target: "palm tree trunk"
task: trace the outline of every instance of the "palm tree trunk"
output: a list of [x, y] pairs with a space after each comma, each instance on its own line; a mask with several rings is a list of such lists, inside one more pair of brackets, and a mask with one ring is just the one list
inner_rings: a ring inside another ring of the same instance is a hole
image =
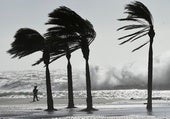
[[87, 40], [82, 39], [81, 44], [81, 48], [83, 55], [84, 58], [86, 62], [86, 85], [87, 97], [86, 101], [87, 105], [86, 111], [94, 110], [93, 105], [91, 91], [91, 84], [90, 73], [88, 59], [89, 61], [89, 51], [90, 53], [89, 46]]
[[51, 82], [49, 68], [47, 63], [46, 66], [46, 82], [47, 96], [47, 110], [49, 111], [53, 111], [54, 110], [53, 103], [52, 93], [51, 88]]
[[87, 97], [86, 101], [87, 103], [87, 110], [89, 110], [93, 109], [92, 97], [91, 92], [91, 84], [90, 75], [89, 66], [88, 59], [86, 59], [86, 83]]
[[74, 108], [74, 104], [73, 93], [73, 89], [72, 76], [72, 69], [70, 61], [71, 55], [68, 51], [66, 56], [68, 61], [67, 68], [68, 83], [68, 108]]
[[152, 38], [150, 44], [149, 48], [149, 52], [148, 67], [148, 92], [147, 105], [147, 109], [148, 111], [152, 111], [152, 83], [153, 69], [153, 51], [152, 46], [153, 40]]
[[148, 111], [152, 111], [152, 87], [153, 73], [153, 48], [152, 50], [153, 39], [155, 35], [155, 33], [153, 27], [154, 26], [150, 26], [150, 30], [148, 34], [150, 38], [149, 52], [148, 65], [148, 92], [147, 105], [147, 109]]

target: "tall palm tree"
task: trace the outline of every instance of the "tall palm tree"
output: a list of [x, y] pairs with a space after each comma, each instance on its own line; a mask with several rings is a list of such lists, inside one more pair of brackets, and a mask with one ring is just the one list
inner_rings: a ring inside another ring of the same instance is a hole
[[58, 25], [48, 29], [48, 31], [45, 36], [49, 38], [56, 39], [56, 44], [57, 46], [60, 45], [60, 48], [64, 50], [65, 52], [68, 63], [67, 62], [67, 67], [68, 85], [68, 108], [74, 108], [73, 88], [72, 73], [72, 68], [70, 60], [71, 58], [71, 50], [75, 45], [76, 50], [78, 48], [75, 43], [75, 42], [72, 41], [75, 39], [70, 38], [71, 34], [72, 36], [74, 32], [72, 32], [71, 28], [67, 27], [65, 28], [64, 24], [68, 24], [69, 20], [69, 19], [65, 18], [68, 17], [67, 12], [68, 12], [67, 9], [60, 8], [56, 9], [52, 12], [49, 15], [50, 19], [47, 24]]
[[19, 57], [17, 58], [21, 58], [36, 52], [38, 51], [42, 51], [43, 53], [43, 54], [42, 58], [46, 68], [46, 80], [47, 98], [47, 110], [50, 111], [54, 110], [53, 103], [52, 93], [51, 88], [51, 84], [49, 68], [50, 55], [48, 46], [46, 45], [46, 41], [42, 35], [41, 37], [41, 34], [34, 30], [29, 28], [21, 28], [16, 32], [15, 37], [14, 35], [15, 40], [11, 45], [11, 49], [7, 51], [10, 54], [14, 56], [11, 58]]
[[90, 51], [89, 46], [93, 40], [94, 40], [96, 36], [96, 32], [95, 32], [92, 24], [87, 20], [85, 20], [83, 26], [82, 24], [81, 39], [81, 43], [80, 41], [81, 48], [83, 55], [84, 58], [86, 62], [86, 83], [87, 97], [86, 102], [87, 100], [87, 111], [94, 110], [93, 105], [91, 91], [91, 81], [90, 77], [89, 62], [88, 64], [89, 59], [89, 55]]
[[[68, 60], [68, 92], [69, 102], [68, 107], [72, 107], [74, 102], [73, 101], [73, 92], [72, 83], [71, 66], [70, 62], [71, 52], [72, 52], [80, 48], [82, 49], [84, 58], [86, 59], [86, 73], [87, 93], [87, 109], [92, 109], [92, 101], [91, 90], [90, 75], [88, 62], [89, 56], [89, 47], [88, 47], [94, 39], [96, 35], [96, 34], [91, 23], [87, 20], [85, 20], [82, 18], [76, 13], [70, 9], [64, 6], [61, 7], [56, 9], [51, 13], [49, 15], [50, 19], [51, 18], [47, 24], [56, 25], [53, 27], [48, 29], [48, 33], [46, 35], [49, 37], [55, 38], [60, 37], [65, 42], [61, 43], [60, 41], [61, 44], [65, 44], [64, 47], [65, 45], [66, 56]], [[56, 58], [53, 59], [53, 60], [54, 61]], [[71, 104], [72, 106], [69, 105]]]
[[153, 51], [152, 49], [153, 39], [155, 35], [154, 29], [153, 26], [153, 20], [152, 15], [148, 9], [143, 3], [136, 1], [135, 1], [131, 3], [126, 5], [125, 8], [125, 13], [129, 14], [128, 15], [126, 18], [120, 19], [118, 20], [123, 21], [133, 21], [139, 24], [127, 25], [122, 27], [117, 30], [125, 29], [124, 30], [140, 29], [140, 30], [132, 34], [124, 36], [118, 39], [119, 40], [125, 39], [125, 38], [127, 39], [119, 44], [121, 45], [127, 42], [131, 42], [135, 41], [140, 38], [146, 35], [148, 35], [150, 38], [150, 40], [145, 42], [145, 43], [140, 46], [136, 48], [131, 52], [138, 50], [144, 46], [149, 43], [149, 49], [148, 66], [148, 95], [147, 104], [147, 108], [150, 112], [152, 109], [152, 84], [153, 60]]

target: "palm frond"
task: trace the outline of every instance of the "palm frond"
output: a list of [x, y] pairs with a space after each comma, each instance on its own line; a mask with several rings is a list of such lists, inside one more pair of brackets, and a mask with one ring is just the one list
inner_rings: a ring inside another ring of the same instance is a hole
[[60, 35], [78, 34], [79, 35], [84, 37], [85, 36], [89, 38], [90, 37], [95, 37], [96, 34], [95, 34], [92, 24], [87, 20], [85, 20], [82, 18], [75, 12], [68, 8], [64, 6], [60, 6], [62, 7], [56, 9], [51, 13], [49, 15], [50, 19], [51, 18], [47, 24], [49, 24], [58, 25], [56, 26], [48, 29], [48, 34], [51, 35], [55, 34]]
[[129, 35], [128, 35], [118, 38], [118, 40], [121, 40], [125, 38], [133, 36], [138, 35], [146, 31], [148, 31], [148, 28], [147, 27], [141, 30], [136, 32]]
[[140, 25], [128, 25], [118, 28], [117, 31], [121, 30], [121, 29], [125, 30], [129, 30], [134, 29], [147, 27], [147, 25], [142, 25], [144, 24]]
[[41, 58], [33, 64], [31, 65], [33, 66], [37, 65], [44, 61], [43, 58]]
[[[55, 61], [61, 57], [67, 54], [66, 53], [65, 51], [59, 54], [56, 53], [52, 55], [52, 57], [50, 61], [50, 63], [51, 63]], [[75, 50], [82, 48], [80, 46], [76, 46], [76, 47], [69, 48], [69, 49], [71, 53], [75, 51], [77, 51]]]
[[93, 26], [89, 21], [84, 19], [77, 14], [77, 13], [70, 9], [64, 6], [61, 6], [49, 14], [50, 19], [49, 20], [46, 24], [53, 25], [55, 25], [54, 26], [48, 29], [46, 34], [44, 34], [45, 38], [51, 42], [52, 42], [53, 45], [51, 46], [53, 50], [50, 51], [52, 51], [50, 55], [51, 55], [51, 62], [55, 61], [57, 59], [66, 54], [65, 51], [67, 44], [68, 46], [70, 51], [72, 52], [80, 48], [81, 48], [81, 40], [87, 40], [88, 42], [88, 44], [89, 46], [94, 39], [96, 35]]
[[120, 43], [119, 45], [121, 45], [132, 40], [133, 39], [137, 36], [139, 35], [137, 34], [136, 34], [132, 36], [126, 40]]
[[140, 35], [129, 42], [133, 42], [138, 39], [146, 35], [148, 35], [147, 31], [146, 33], [145, 33], [141, 35]]
[[36, 31], [32, 29], [28, 28], [23, 28], [19, 29], [16, 33], [14, 37], [15, 39], [13, 43], [11, 45], [11, 49], [7, 51], [10, 54], [14, 56], [12, 58], [18, 57], [21, 58], [30, 54], [34, 53], [34, 52], [43, 50], [44, 44], [44, 38]]
[[132, 21], [145, 25], [147, 24], [141, 19], [136, 18], [138, 17], [134, 18], [136, 17], [132, 18], [127, 18], [129, 17], [125, 18], [117, 19], [120, 21]]
[[[125, 8], [125, 12], [123, 13], [128, 14], [126, 18], [118, 19], [120, 21], [133, 21], [137, 23], [138, 23], [140, 24], [136, 24], [128, 25], [124, 26], [117, 29], [118, 31], [121, 30], [127, 30], [138, 29], [143, 28], [143, 29], [131, 34], [118, 38], [118, 40], [121, 40], [126, 38], [128, 39], [120, 43], [120, 45], [124, 44], [128, 42], [133, 42], [142, 37], [148, 34], [153, 25], [153, 22], [152, 15], [148, 9], [143, 3], [136, 1], [132, 2], [131, 3], [126, 5]], [[141, 48], [147, 44], [149, 42], [147, 42], [143, 44], [137, 48], [133, 50], [133, 52]]]
[[152, 22], [152, 15], [146, 6], [142, 3], [138, 1], [134, 1], [134, 2], [129, 3], [131, 4], [127, 4], [125, 8], [126, 12], [124, 12], [128, 14], [127, 18], [133, 18], [137, 19], [140, 18], [146, 20], [150, 25], [154, 24]]
[[151, 41], [147, 41], [147, 42], [138, 47], [131, 51], [133, 52], [138, 50], [150, 42]]

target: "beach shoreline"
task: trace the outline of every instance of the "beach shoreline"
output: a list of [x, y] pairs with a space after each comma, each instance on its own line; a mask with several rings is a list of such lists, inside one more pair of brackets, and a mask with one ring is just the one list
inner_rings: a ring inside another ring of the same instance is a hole
[[94, 107], [99, 110], [90, 112], [80, 111], [85, 108], [86, 108], [86, 106], [85, 99], [77, 98], [75, 100], [75, 106], [78, 108], [71, 109], [67, 109], [67, 99], [62, 99], [54, 98], [54, 107], [58, 110], [50, 113], [44, 110], [47, 108], [46, 103], [46, 99], [41, 97], [40, 101], [36, 102], [32, 102], [32, 98], [0, 98], [0, 117], [3, 118], [52, 118], [50, 119], [59, 118], [66, 118], [71, 119], [73, 118], [78, 119], [79, 116], [83, 119], [89, 118], [92, 119], [102, 118], [107, 118], [112, 119], [110, 118], [121, 119], [141, 119], [147, 118], [150, 119], [161, 119], [166, 118], [166, 119], [170, 118], [170, 103], [166, 101], [167, 102], [159, 100], [157, 101], [153, 101], [153, 111], [152, 113], [148, 113], [146, 109], [146, 105], [143, 103], [147, 101], [131, 100], [114, 100], [98, 99], [94, 99]]

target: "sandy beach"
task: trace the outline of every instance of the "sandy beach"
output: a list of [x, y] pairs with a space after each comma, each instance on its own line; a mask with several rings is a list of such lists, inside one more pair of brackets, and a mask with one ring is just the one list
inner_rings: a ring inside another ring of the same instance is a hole
[[40, 99], [40, 101], [36, 102], [32, 102], [32, 98], [0, 98], [0, 117], [3, 118], [32, 118], [34, 119], [41, 118], [58, 119], [56, 118], [71, 119], [80, 119], [78, 118], [85, 119], [104, 119], [146, 119], [169, 119], [170, 117], [170, 102], [168, 101], [157, 100], [153, 101], [153, 111], [152, 113], [148, 113], [145, 108], [146, 107], [145, 102], [146, 101], [138, 100], [110, 100], [102, 98], [100, 99], [94, 98], [93, 103], [94, 101], [94, 107], [99, 110], [90, 112], [81, 111], [86, 107], [85, 100], [86, 99], [81, 99], [79, 98], [75, 99], [75, 104], [77, 108], [71, 109], [67, 109], [67, 99], [62, 99], [54, 98], [54, 102], [56, 110], [58, 111], [50, 112], [44, 111], [46, 108], [46, 99], [44, 98]]

